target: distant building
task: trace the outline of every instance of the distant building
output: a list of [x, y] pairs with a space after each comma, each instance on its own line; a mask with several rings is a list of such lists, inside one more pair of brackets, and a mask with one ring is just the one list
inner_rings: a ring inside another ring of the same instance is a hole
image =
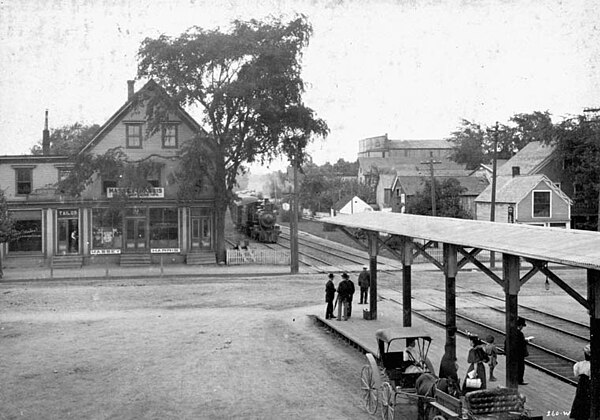
[[179, 168], [179, 153], [184, 142], [193, 138], [203, 129], [181, 107], [170, 113], [156, 133], [148, 133], [145, 109], [147, 97], [166, 98], [167, 93], [152, 80], [135, 93], [133, 83], [129, 82], [127, 100], [103, 125], [81, 152], [100, 155], [111, 149], [120, 148], [131, 162], [150, 159], [156, 166], [147, 176], [147, 187], [135, 190], [120, 187], [118, 176], [106, 180], [95, 173], [79, 197], [68, 196], [58, 189], [58, 182], [69, 175], [73, 164], [68, 156], [49, 155], [49, 135], [47, 117], [43, 134], [43, 155], [0, 156], [0, 187], [5, 191], [9, 209], [19, 233], [18, 239], [2, 245], [8, 264], [20, 261], [30, 265], [41, 265], [68, 260], [78, 265], [110, 261], [123, 262], [129, 258], [143, 263], [160, 262], [165, 255], [169, 262], [192, 262], [190, 256], [202, 253], [214, 262], [214, 208], [215, 194], [209, 186], [203, 187], [197, 200], [182, 204], [178, 199], [178, 185], [171, 182], [171, 174]]
[[339, 210], [335, 209], [337, 214], [352, 214], [373, 211], [373, 208], [363, 200], [356, 196], [353, 197], [353, 198], [344, 204], [339, 207]]
[[[547, 177], [541, 174], [533, 175], [520, 175], [516, 174], [511, 176], [503, 175], [497, 177], [496, 186], [495, 209], [495, 221], [503, 223], [519, 223], [540, 226], [570, 228], [571, 214], [571, 200], [560, 188]], [[492, 188], [490, 184], [475, 200], [477, 220], [489, 221], [492, 207], [491, 198]]]

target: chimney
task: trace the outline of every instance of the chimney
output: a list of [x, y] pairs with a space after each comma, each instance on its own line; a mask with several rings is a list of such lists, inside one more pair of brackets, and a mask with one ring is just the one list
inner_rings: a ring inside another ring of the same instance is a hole
[[43, 133], [42, 144], [42, 154], [47, 156], [50, 152], [50, 142], [48, 124], [48, 110], [46, 110], [45, 113], [45, 120]]
[[129, 80], [127, 81], [128, 87], [128, 100], [131, 100], [134, 94], [134, 87], [135, 81], [133, 80]]
[[518, 166], [513, 166], [512, 169], [512, 177], [515, 177], [520, 175], [520, 167]]

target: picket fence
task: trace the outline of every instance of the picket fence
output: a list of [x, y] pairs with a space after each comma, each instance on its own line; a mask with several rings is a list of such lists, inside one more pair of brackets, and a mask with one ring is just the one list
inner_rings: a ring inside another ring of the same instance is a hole
[[290, 251], [261, 249], [252, 249], [250, 250], [227, 250], [227, 264], [230, 265], [256, 264], [269, 265], [289, 265], [291, 260]]

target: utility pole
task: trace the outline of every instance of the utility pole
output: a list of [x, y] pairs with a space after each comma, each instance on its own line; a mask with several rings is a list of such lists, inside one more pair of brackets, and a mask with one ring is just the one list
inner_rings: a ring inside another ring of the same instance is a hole
[[[492, 183], [491, 200], [490, 221], [495, 223], [495, 216], [496, 194], [496, 183], [497, 161], [497, 154], [498, 132], [498, 122], [496, 122], [494, 130], [493, 139], [493, 151], [492, 174]], [[495, 252], [490, 251], [490, 268], [495, 268]]]
[[298, 274], [299, 270], [298, 245], [298, 164], [295, 156], [292, 163], [293, 169], [293, 191], [291, 195], [291, 201], [292, 207], [290, 223], [290, 241], [291, 263], [290, 267], [291, 271], [291, 274]]
[[430, 168], [431, 184], [431, 192], [432, 212], [432, 216], [436, 216], [436, 196], [435, 185], [434, 164], [441, 164], [441, 162], [439, 161], [435, 161], [433, 157], [433, 153], [431, 150], [430, 155], [430, 157], [429, 161], [421, 162], [421, 164], [429, 164]]
[[[586, 113], [591, 114], [591, 118], [593, 118], [593, 121], [597, 121], [598, 115], [599, 111], [600, 113], [600, 108], [585, 108], [583, 111], [585, 115]], [[600, 231], [600, 195], [599, 193], [598, 200], [598, 204], [597, 202], [598, 207], [597, 214], [597, 231]], [[599, 190], [600, 192], [600, 187]]]

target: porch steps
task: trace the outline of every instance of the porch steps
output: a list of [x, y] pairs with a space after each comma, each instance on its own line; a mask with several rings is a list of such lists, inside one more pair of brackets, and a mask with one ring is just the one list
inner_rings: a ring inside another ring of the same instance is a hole
[[214, 252], [197, 252], [195, 253], [190, 253], [187, 255], [186, 262], [187, 265], [203, 265], [216, 264], [216, 258]]
[[52, 264], [52, 268], [63, 269], [81, 268], [83, 264], [83, 257], [78, 255], [67, 255], [63, 256], [53, 256], [51, 264]]
[[120, 266], [125, 267], [133, 267], [146, 266], [151, 264], [151, 254], [128, 254], [124, 253], [126, 254], [121, 254], [120, 259]]

